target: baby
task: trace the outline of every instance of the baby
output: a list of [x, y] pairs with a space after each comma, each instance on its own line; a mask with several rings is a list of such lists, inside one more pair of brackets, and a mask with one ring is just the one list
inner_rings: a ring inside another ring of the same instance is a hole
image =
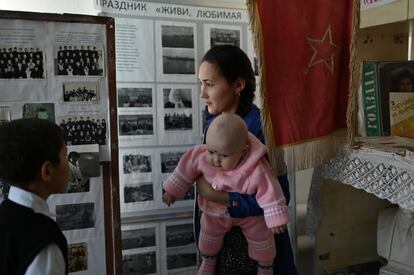
[[225, 205], [215, 203], [199, 197], [198, 202], [202, 211], [200, 236], [198, 245], [202, 255], [202, 263], [199, 269], [199, 274], [214, 274], [216, 256], [222, 247], [224, 236], [233, 226], [240, 226], [247, 239], [249, 248], [249, 256], [259, 263], [258, 274], [273, 274], [272, 265], [276, 252], [273, 234], [281, 232], [289, 220], [288, 208], [280, 186], [276, 179], [272, 176], [271, 170], [265, 157], [267, 149], [258, 139], [248, 132], [247, 126], [238, 115], [225, 113], [216, 117], [210, 125], [206, 135], [206, 144], [193, 146], [183, 155], [173, 173], [162, 185], [165, 190], [164, 201], [168, 206], [175, 202], [176, 198], [183, 197], [199, 176], [203, 175], [215, 190], [248, 194], [256, 194], [256, 199], [264, 212], [264, 216], [255, 216], [244, 218], [231, 218]]

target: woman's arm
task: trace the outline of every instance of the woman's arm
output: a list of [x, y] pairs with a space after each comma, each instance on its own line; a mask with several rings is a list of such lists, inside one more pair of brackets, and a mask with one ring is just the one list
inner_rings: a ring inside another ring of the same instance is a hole
[[230, 207], [230, 202], [229, 193], [224, 191], [218, 191], [214, 190], [209, 182], [205, 179], [203, 175], [202, 175], [196, 180], [197, 193], [201, 196], [208, 200], [213, 202], [222, 204], [227, 206]]
[[[209, 182], [207, 182], [203, 176], [202, 176], [197, 179], [197, 191], [199, 195], [209, 200], [214, 202], [223, 204], [227, 206], [229, 211], [229, 215], [234, 218], [244, 218], [250, 216], [258, 216], [263, 215], [263, 211], [258, 204], [255, 195], [249, 195], [232, 192], [218, 191], [214, 190]], [[285, 197], [286, 199], [286, 204], [289, 204], [290, 197], [289, 190], [289, 185], [286, 173], [285, 175], [279, 176], [278, 179]]]
[[197, 191], [199, 195], [205, 198], [210, 201], [226, 205], [228, 207], [230, 216], [234, 218], [242, 218], [250, 216], [256, 216], [263, 215], [263, 210], [259, 206], [255, 197], [255, 195], [248, 195], [232, 192], [218, 191], [214, 190], [209, 182], [207, 182], [203, 176], [202, 176], [197, 179]]

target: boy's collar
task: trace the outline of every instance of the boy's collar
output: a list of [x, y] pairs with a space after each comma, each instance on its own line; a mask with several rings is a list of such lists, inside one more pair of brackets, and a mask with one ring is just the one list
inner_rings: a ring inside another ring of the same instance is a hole
[[15, 186], [11, 186], [9, 192], [8, 199], [16, 203], [32, 209], [36, 213], [38, 213], [51, 217], [53, 216], [49, 209], [47, 202], [43, 199], [37, 195], [33, 193], [23, 189]]

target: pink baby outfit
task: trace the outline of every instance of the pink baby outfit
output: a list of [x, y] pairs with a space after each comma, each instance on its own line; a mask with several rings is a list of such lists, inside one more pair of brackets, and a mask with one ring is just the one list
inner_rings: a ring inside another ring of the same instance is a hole
[[232, 227], [236, 225], [241, 227], [248, 242], [249, 256], [256, 261], [263, 263], [272, 263], [276, 253], [273, 235], [269, 229], [289, 223], [289, 215], [284, 195], [276, 178], [272, 175], [270, 167], [265, 157], [267, 149], [256, 137], [249, 133], [248, 139], [249, 149], [236, 168], [230, 171], [224, 171], [212, 166], [207, 162], [205, 145], [197, 145], [190, 148], [181, 158], [177, 166], [171, 175], [163, 184], [164, 189], [172, 195], [178, 198], [183, 197], [191, 186], [202, 173], [206, 180], [211, 183], [213, 188], [218, 191], [235, 192], [251, 195], [256, 194], [257, 202], [264, 212], [264, 216], [256, 216], [244, 218], [231, 218], [226, 206], [209, 201], [202, 197], [198, 197], [199, 206], [203, 212], [201, 219], [201, 228], [199, 242], [199, 248], [202, 254], [212, 256], [217, 254], [222, 248], [224, 236]]

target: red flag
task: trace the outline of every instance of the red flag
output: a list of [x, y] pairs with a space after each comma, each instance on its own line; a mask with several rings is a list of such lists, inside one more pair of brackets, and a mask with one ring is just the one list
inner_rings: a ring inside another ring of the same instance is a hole
[[320, 165], [325, 159], [331, 157], [336, 145], [343, 142], [345, 138], [338, 138], [338, 130], [343, 130], [340, 136], [344, 137], [346, 126], [346, 116], [349, 80], [350, 47], [352, 26], [353, 0], [250, 0], [249, 7], [254, 34], [258, 39], [256, 44], [261, 62], [262, 73], [261, 77], [264, 123], [264, 130], [271, 149], [270, 155], [275, 165], [286, 163], [291, 171]]

